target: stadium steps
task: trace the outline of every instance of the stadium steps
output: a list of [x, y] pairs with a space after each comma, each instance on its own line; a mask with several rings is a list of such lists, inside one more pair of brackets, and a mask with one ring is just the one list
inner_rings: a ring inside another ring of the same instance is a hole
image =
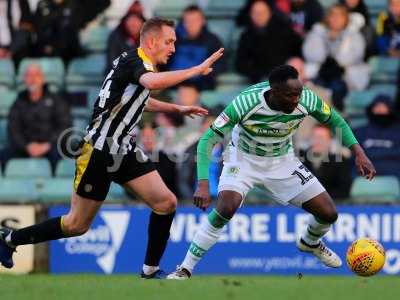
[[354, 181], [351, 188], [350, 195], [352, 200], [356, 203], [394, 203], [400, 200], [400, 190], [399, 179], [394, 176], [376, 176], [372, 181], [368, 181], [368, 180], [362, 177], [357, 177]]

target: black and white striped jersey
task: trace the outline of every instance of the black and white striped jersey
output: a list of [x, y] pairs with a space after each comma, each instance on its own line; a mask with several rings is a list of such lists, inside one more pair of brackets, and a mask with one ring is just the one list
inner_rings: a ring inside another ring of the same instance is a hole
[[112, 154], [125, 154], [132, 150], [134, 144], [133, 137], [149, 97], [150, 91], [139, 83], [139, 79], [144, 73], [154, 71], [153, 65], [140, 47], [136, 49], [122, 53], [113, 63], [113, 67], [108, 74], [104, 81], [98, 97], [95, 103], [90, 124], [87, 129], [85, 141], [91, 143], [94, 148], [99, 150], [106, 151]]

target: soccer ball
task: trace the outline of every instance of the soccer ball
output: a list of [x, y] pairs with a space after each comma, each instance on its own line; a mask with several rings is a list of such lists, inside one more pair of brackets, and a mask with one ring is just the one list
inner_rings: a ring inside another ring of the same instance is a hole
[[347, 251], [346, 257], [347, 263], [352, 272], [360, 276], [368, 277], [373, 275], [380, 271], [384, 265], [385, 261], [385, 251], [380, 243], [372, 239], [364, 238], [360, 238], [351, 244]]

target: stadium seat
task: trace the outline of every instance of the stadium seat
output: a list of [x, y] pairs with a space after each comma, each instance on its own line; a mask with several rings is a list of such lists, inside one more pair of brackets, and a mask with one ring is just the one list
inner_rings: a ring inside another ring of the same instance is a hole
[[108, 194], [106, 200], [112, 202], [120, 202], [127, 199], [128, 198], [123, 187], [115, 183], [111, 183], [110, 189]]
[[35, 181], [27, 179], [21, 179], [1, 178], [0, 183], [0, 202], [11, 202], [20, 201], [20, 202], [37, 201], [38, 199], [38, 194], [36, 188]]
[[53, 90], [59, 90], [63, 88], [64, 82], [65, 69], [64, 64], [61, 58], [57, 57], [47, 58], [48, 57], [44, 58], [36, 59], [30, 58], [26, 58], [22, 60], [19, 66], [18, 70], [17, 83], [20, 87], [23, 86], [23, 78], [26, 68], [30, 64], [35, 63], [41, 66], [45, 76], [45, 82], [48, 83]]
[[14, 79], [15, 77], [15, 70], [14, 65], [11, 59], [0, 59], [0, 86], [4, 86], [8, 88], [13, 88], [15, 83]]
[[55, 176], [60, 178], [73, 178], [75, 175], [75, 161], [71, 159], [63, 159], [65, 160], [60, 160], [57, 164], [55, 172]]
[[361, 203], [382, 203], [390, 202], [388, 203], [396, 202], [396, 200], [400, 200], [400, 189], [399, 180], [394, 176], [376, 176], [373, 181], [369, 181], [362, 177], [357, 177], [354, 181], [352, 185], [350, 194], [352, 199], [356, 202]]
[[43, 181], [42, 184], [38, 188], [38, 192], [39, 200], [45, 202], [69, 202], [73, 189], [73, 180], [70, 178], [53, 178]]
[[12, 90], [4, 89], [5, 90], [0, 90], [0, 117], [7, 117], [10, 109], [17, 97], [17, 95], [16, 91]]
[[157, 3], [155, 7], [154, 6], [154, 11], [155, 15], [160, 16], [166, 18], [179, 19], [181, 15], [184, 8], [190, 5], [195, 4], [196, 4], [196, 0], [170, 0], [166, 1], [157, 1]]
[[10, 178], [51, 178], [51, 167], [49, 162], [47, 159], [25, 158], [18, 158], [16, 159], [11, 159], [7, 164], [5, 170], [5, 177]]
[[91, 88], [98, 88], [101, 84], [104, 78], [105, 62], [105, 56], [102, 54], [94, 54], [88, 56], [84, 58], [73, 59], [69, 66], [66, 78], [67, 90], [71, 92], [73, 88], [76, 91], [82, 90], [83, 91], [87, 91]]
[[346, 97], [345, 102], [345, 111], [350, 115], [365, 115], [365, 108], [373, 101], [375, 97], [381, 94], [385, 94], [390, 97], [394, 98], [396, 92], [396, 88], [394, 85], [390, 85], [384, 84], [386, 85], [375, 85], [369, 89], [364, 91], [353, 91], [349, 93]]
[[230, 49], [231, 42], [233, 31], [235, 27], [234, 21], [231, 19], [212, 19], [207, 22], [207, 23], [209, 30], [213, 33], [217, 35], [222, 42], [225, 49]]
[[210, 17], [229, 17], [233, 18], [237, 13], [240, 8], [245, 5], [246, 1], [247, 0], [214, 0], [208, 2], [208, 5], [206, 9], [206, 15]]
[[229, 103], [237, 96], [238, 92], [239, 91], [235, 91], [230, 90], [226, 91], [206, 91], [202, 92], [201, 97], [201, 103], [211, 108], [216, 106], [219, 105], [225, 105]]
[[110, 33], [110, 29], [106, 26], [98, 26], [90, 29], [82, 36], [82, 44], [84, 48], [91, 52], [105, 52], [105, 51], [107, 47], [107, 43], [108, 37]]
[[381, 56], [375, 56], [370, 58], [368, 62], [370, 67], [371, 75], [371, 83], [394, 83], [396, 79], [398, 69], [400, 65], [400, 61], [398, 58], [394, 58]]
[[6, 144], [7, 146], [7, 120], [5, 119], [0, 119], [0, 149], [2, 149]]

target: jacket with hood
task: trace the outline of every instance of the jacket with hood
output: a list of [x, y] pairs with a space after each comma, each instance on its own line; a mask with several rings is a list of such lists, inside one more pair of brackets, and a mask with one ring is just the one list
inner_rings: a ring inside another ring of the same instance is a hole
[[329, 56], [335, 59], [338, 64], [345, 69], [344, 79], [347, 85], [350, 90], [362, 90], [366, 88], [369, 82], [369, 67], [363, 60], [365, 55], [366, 43], [360, 31], [364, 25], [364, 21], [362, 17], [357, 15], [350, 15], [349, 23], [346, 27], [334, 41], [329, 38], [329, 29], [321, 23], [314, 25], [312, 29], [306, 37], [303, 46], [303, 53], [306, 63], [306, 72], [309, 78], [314, 78], [317, 76], [319, 69], [322, 64]]
[[[394, 175], [400, 178], [400, 128], [400, 124], [398, 120], [396, 120], [392, 102], [388, 96], [378, 96], [367, 108], [367, 114], [369, 121], [368, 125], [355, 129], [354, 132], [360, 144], [374, 164], [378, 175]], [[379, 102], [386, 103], [390, 109], [390, 115], [376, 115], [372, 113], [372, 108]]]

